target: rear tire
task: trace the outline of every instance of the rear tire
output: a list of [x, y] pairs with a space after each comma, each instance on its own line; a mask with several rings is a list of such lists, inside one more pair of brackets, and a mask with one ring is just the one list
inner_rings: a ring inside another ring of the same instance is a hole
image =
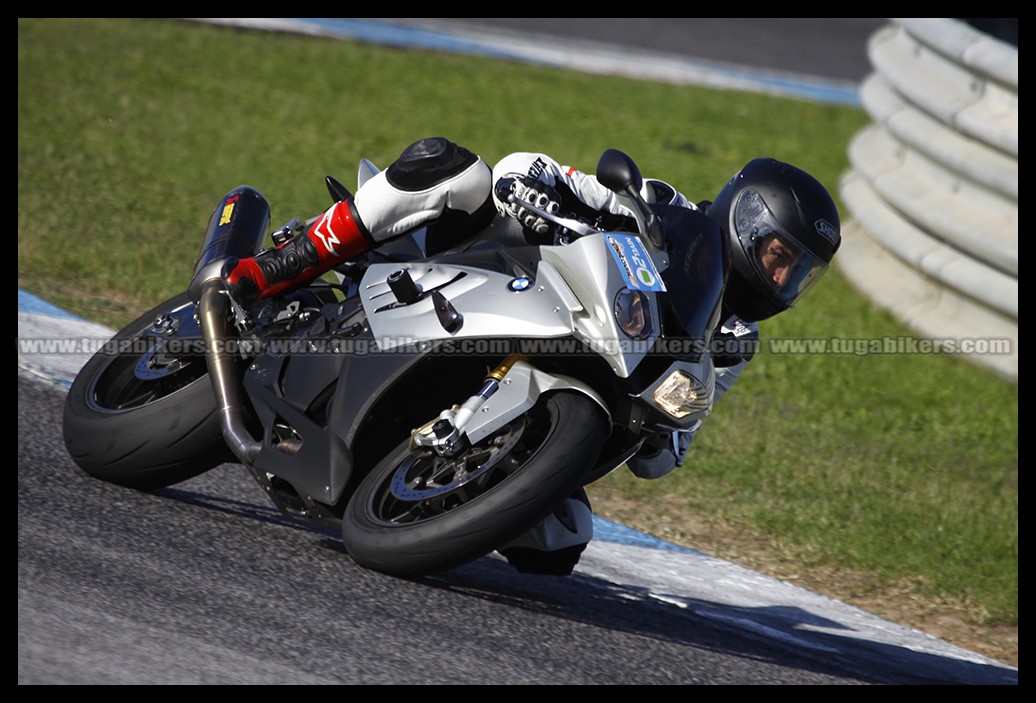
[[[194, 306], [185, 292], [152, 309], [123, 329], [87, 362], [71, 386], [64, 407], [63, 430], [66, 447], [77, 465], [90, 475], [106, 481], [148, 491], [181, 482], [228, 461], [236, 461], [222, 437], [222, 429], [194, 319]], [[153, 329], [157, 317], [170, 312], [165, 321], [175, 321], [177, 331], [163, 335]], [[155, 345], [164, 339], [182, 342], [183, 350], [169, 348], [167, 353]]]
[[414, 577], [448, 569], [486, 555], [539, 523], [581, 484], [594, 465], [608, 428], [603, 414], [595, 402], [581, 393], [563, 391], [541, 399], [531, 410], [455, 458], [441, 458], [429, 449], [412, 450], [404, 442], [366, 476], [349, 502], [342, 522], [342, 540], [352, 559], [365, 568], [400, 577]]

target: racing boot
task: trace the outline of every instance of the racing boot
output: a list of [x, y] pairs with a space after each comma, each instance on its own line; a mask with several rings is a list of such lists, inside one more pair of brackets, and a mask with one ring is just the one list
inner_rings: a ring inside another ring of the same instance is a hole
[[229, 293], [238, 304], [247, 309], [257, 301], [307, 284], [332, 268], [366, 252], [373, 242], [369, 232], [357, 215], [352, 200], [344, 200], [336, 203], [302, 233], [273, 249], [245, 259], [228, 259], [224, 264], [221, 275]]
[[589, 499], [584, 489], [580, 487], [539, 524], [497, 550], [510, 564], [523, 573], [566, 576], [571, 574], [581, 555], [593, 537], [593, 517]]
[[330, 269], [379, 245], [432, 222], [448, 230], [448, 238], [455, 241], [466, 237], [488, 224], [494, 212], [490, 196], [491, 170], [479, 156], [441, 137], [421, 139], [412, 144], [384, 171], [380, 171], [361, 186], [353, 198], [337, 202], [303, 233], [274, 249], [247, 259], [229, 259], [223, 267], [222, 277], [232, 297], [245, 308], [260, 300], [302, 286]]

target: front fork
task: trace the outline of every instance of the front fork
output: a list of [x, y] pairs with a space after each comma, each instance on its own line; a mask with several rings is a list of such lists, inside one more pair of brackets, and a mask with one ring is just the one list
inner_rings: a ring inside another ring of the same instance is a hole
[[573, 377], [546, 373], [536, 368], [519, 355], [511, 355], [486, 376], [482, 388], [461, 405], [445, 410], [435, 418], [411, 433], [410, 449], [421, 447], [430, 448], [441, 456], [454, 456], [470, 445], [474, 445], [529, 410], [546, 394], [558, 391], [570, 391], [582, 393], [597, 403], [611, 421], [611, 412], [606, 402], [593, 388]]
[[468, 440], [463, 431], [465, 427], [478, 410], [484, 406], [485, 402], [499, 390], [500, 385], [516, 362], [525, 360], [522, 355], [512, 354], [487, 375], [479, 392], [471, 396], [462, 404], [443, 411], [435, 418], [412, 432], [410, 445], [412, 450], [421, 447], [430, 448], [443, 457], [455, 456], [468, 447]]

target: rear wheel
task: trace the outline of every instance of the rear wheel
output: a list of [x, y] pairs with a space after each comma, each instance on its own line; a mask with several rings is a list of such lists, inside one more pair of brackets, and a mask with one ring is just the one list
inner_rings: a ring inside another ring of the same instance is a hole
[[577, 392], [560, 392], [541, 399], [537, 405], [490, 436], [453, 457], [443, 457], [424, 447], [413, 450], [404, 442], [369, 473], [353, 494], [343, 520], [343, 541], [352, 558], [362, 566], [391, 575], [411, 577], [451, 568], [482, 556], [536, 525], [580, 485], [596, 461], [607, 427], [603, 413], [593, 400]]
[[65, 402], [63, 428], [66, 447], [77, 464], [90, 475], [110, 482], [145, 490], [163, 487], [189, 479], [222, 463], [236, 461], [223, 440], [216, 401], [211, 388], [192, 301], [185, 292], [152, 309], [122, 330], [88, 361], [74, 381]]

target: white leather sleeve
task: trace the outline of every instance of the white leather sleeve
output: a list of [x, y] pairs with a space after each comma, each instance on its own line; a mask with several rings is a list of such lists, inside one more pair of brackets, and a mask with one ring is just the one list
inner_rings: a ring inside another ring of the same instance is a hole
[[[556, 188], [560, 185], [564, 185], [584, 203], [595, 210], [628, 215], [630, 211], [623, 206], [616, 194], [601, 185], [594, 176], [588, 175], [572, 167], [563, 166], [552, 158], [544, 154], [531, 152], [518, 152], [509, 155], [500, 160], [493, 169], [493, 184], [503, 177], [533, 177], [548, 185]], [[501, 210], [502, 205], [497, 201], [497, 209]]]
[[[605, 211], [620, 215], [632, 215], [631, 211], [625, 206], [616, 194], [604, 186], [592, 175], [587, 174], [573, 167], [563, 165], [545, 154], [533, 152], [515, 152], [500, 160], [493, 169], [493, 183], [504, 177], [533, 177], [556, 189], [560, 186], [566, 187], [586, 205], [598, 211]], [[670, 186], [674, 196], [672, 204], [693, 209], [698, 209], [686, 198]], [[646, 180], [642, 193], [649, 202], [654, 202], [653, 191], [648, 185], [650, 180]], [[494, 200], [497, 208], [502, 214], [506, 214], [502, 204], [497, 200], [494, 191]]]

